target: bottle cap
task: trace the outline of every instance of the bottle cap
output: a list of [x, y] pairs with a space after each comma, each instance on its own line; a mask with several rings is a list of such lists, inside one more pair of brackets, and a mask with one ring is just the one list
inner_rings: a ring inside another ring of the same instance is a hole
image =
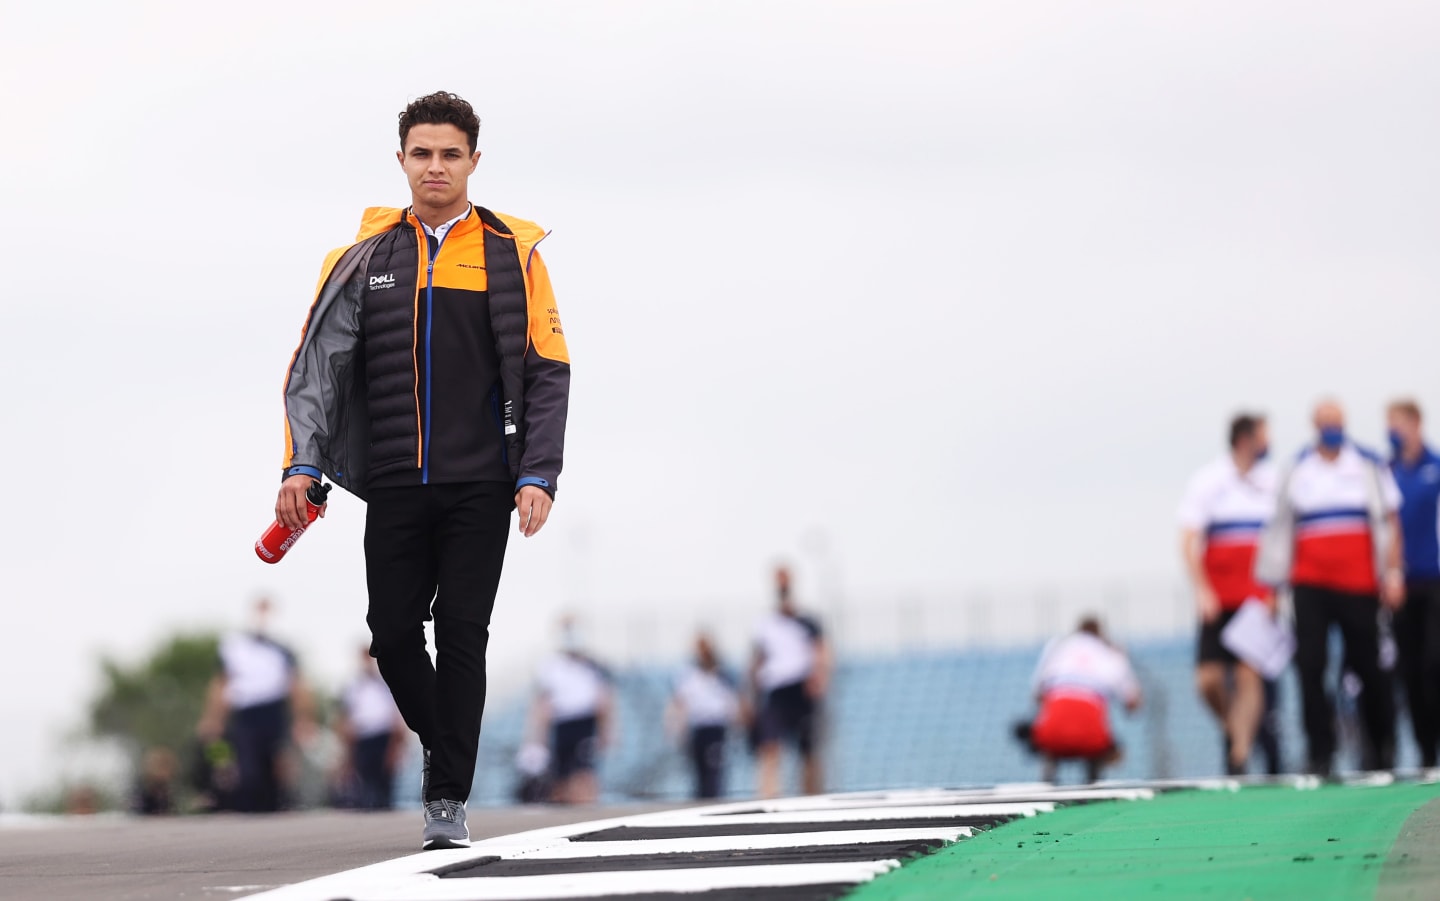
[[306, 498], [308, 502], [317, 506], [323, 506], [326, 502], [327, 496], [333, 485], [323, 483], [317, 480], [307, 489]]

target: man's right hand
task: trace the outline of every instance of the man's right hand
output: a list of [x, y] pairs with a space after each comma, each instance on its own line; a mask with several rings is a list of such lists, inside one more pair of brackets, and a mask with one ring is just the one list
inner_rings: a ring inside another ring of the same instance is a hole
[[1202, 583], [1196, 587], [1196, 597], [1198, 610], [1203, 623], [1213, 623], [1220, 614], [1221, 606], [1217, 596], [1213, 589], [1207, 584]]
[[[317, 482], [310, 475], [298, 474], [285, 479], [282, 483], [278, 496], [275, 510], [276, 520], [284, 526], [293, 530], [308, 525], [308, 505], [306, 494], [311, 485]], [[320, 507], [319, 516], [324, 517], [327, 505]]]

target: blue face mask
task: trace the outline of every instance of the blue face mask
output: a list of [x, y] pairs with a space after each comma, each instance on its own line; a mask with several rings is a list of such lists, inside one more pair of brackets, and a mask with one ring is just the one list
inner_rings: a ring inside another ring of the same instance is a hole
[[1343, 427], [1337, 426], [1322, 427], [1319, 431], [1319, 442], [1322, 447], [1333, 450], [1338, 449], [1343, 446], [1345, 439], [1345, 432]]
[[1388, 432], [1388, 440], [1393, 452], [1398, 455], [1402, 452], [1404, 445], [1402, 437], [1398, 431], [1392, 430]]

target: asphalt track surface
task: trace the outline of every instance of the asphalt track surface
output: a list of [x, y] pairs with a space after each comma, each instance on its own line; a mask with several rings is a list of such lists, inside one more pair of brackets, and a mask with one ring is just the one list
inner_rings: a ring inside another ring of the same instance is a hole
[[[383, 813], [324, 811], [255, 815], [223, 815], [177, 818], [73, 817], [0, 827], [0, 899], [7, 901], [149, 901], [153, 899], [232, 899], [418, 852], [422, 819], [418, 809]], [[664, 806], [550, 808], [546, 807], [470, 811], [467, 823], [475, 839], [676, 807]]]

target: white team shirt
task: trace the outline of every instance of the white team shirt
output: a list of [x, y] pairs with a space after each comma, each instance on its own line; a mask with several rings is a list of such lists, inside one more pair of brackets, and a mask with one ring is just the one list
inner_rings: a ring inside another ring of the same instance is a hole
[[1099, 638], [1084, 632], [1077, 632], [1051, 640], [1046, 646], [1032, 679], [1036, 693], [1047, 694], [1053, 691], [1078, 690], [1121, 701], [1129, 701], [1139, 697], [1140, 686], [1126, 655]]
[[294, 656], [282, 646], [264, 637], [249, 633], [232, 633], [221, 638], [219, 653], [225, 678], [224, 697], [231, 709], [240, 709], [276, 702], [289, 697], [295, 670]]
[[549, 703], [553, 722], [560, 722], [596, 716], [608, 689], [608, 677], [598, 665], [587, 659], [563, 653], [550, 659], [541, 669], [538, 680], [540, 692]]
[[383, 679], [377, 674], [368, 673], [358, 677], [346, 686], [342, 694], [342, 704], [356, 738], [368, 738], [394, 731], [399, 714], [391, 694]]
[[1318, 452], [1307, 452], [1296, 463], [1288, 484], [1288, 495], [1298, 516], [1326, 516], [1366, 510], [1369, 505], [1371, 473], [1378, 470], [1381, 498], [1386, 512], [1397, 512], [1402, 502], [1399, 488], [1389, 467], [1377, 460], [1369, 461], [1355, 445], [1346, 442], [1333, 462], [1325, 460]]
[[1245, 533], [1252, 538], [1258, 538], [1259, 529], [1274, 515], [1277, 473], [1274, 466], [1265, 460], [1256, 464], [1243, 476], [1228, 453], [1199, 469], [1188, 484], [1177, 515], [1181, 527], [1196, 530], [1210, 537], [1234, 536]]
[[709, 726], [726, 726], [737, 718], [739, 707], [738, 696], [733, 684], [718, 672], [709, 672], [693, 665], [688, 667], [676, 684], [675, 696], [684, 709], [687, 721], [691, 728]]
[[816, 660], [816, 644], [820, 635], [818, 626], [811, 620], [802, 616], [791, 617], [776, 611], [761, 621], [757, 629], [755, 643], [762, 656], [757, 678], [761, 689], [768, 691], [780, 687], [805, 681], [812, 673]]

